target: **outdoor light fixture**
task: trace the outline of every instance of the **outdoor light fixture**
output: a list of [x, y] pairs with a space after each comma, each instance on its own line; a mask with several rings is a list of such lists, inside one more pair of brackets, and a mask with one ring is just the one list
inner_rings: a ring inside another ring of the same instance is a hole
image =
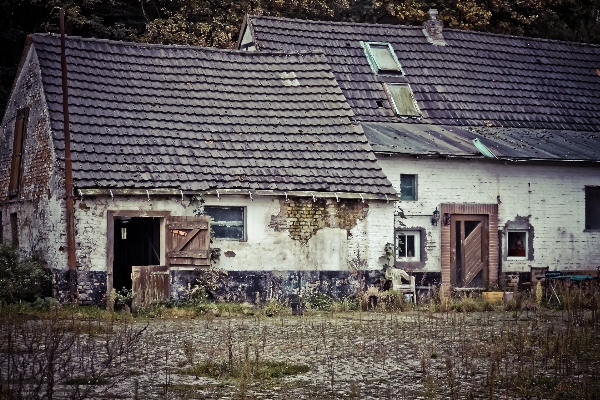
[[432, 215], [431, 221], [433, 226], [437, 226], [438, 223], [440, 219], [440, 211], [436, 208]]
[[444, 213], [443, 216], [443, 224], [447, 226], [448, 225], [450, 225], [451, 218], [451, 214], [449, 213]]

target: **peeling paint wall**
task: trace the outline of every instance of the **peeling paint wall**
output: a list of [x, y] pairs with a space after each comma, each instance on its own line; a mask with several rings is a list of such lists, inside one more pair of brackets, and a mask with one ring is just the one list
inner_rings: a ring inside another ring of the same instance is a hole
[[[589, 185], [600, 185], [600, 167], [572, 163], [540, 165], [508, 163], [480, 160], [440, 159], [377, 156], [379, 164], [397, 190], [400, 184], [400, 174], [418, 174], [418, 200], [399, 202], [407, 217], [401, 221], [408, 227], [426, 227], [427, 243], [426, 247], [427, 259], [420, 272], [440, 271], [441, 262], [440, 241], [441, 220], [437, 227], [431, 225], [432, 212], [443, 203], [473, 203], [486, 204], [497, 203], [499, 210], [498, 227], [514, 224], [518, 216], [528, 216], [528, 222], [535, 231], [532, 244], [533, 260], [502, 260], [502, 272], [529, 272], [530, 266], [548, 266], [552, 269], [567, 270], [579, 270], [596, 269], [600, 264], [600, 232], [584, 232], [585, 212], [585, 197], [584, 186]], [[396, 227], [401, 220], [396, 216]], [[505, 243], [506, 236], [504, 232], [502, 242]]]
[[[393, 204], [382, 202], [362, 202], [358, 200], [346, 200], [338, 202], [330, 199], [292, 199], [288, 202], [280, 198], [255, 196], [254, 201], [245, 196], [223, 196], [220, 201], [213, 197], [207, 197], [205, 206], [245, 207], [245, 241], [215, 239], [211, 247], [221, 248], [221, 257], [217, 267], [230, 271], [248, 271], [248, 276], [264, 271], [327, 271], [380, 270], [384, 245], [393, 240]], [[183, 202], [181, 197], [161, 198], [131, 197], [94, 197], [77, 199], [75, 215], [76, 221], [77, 259], [81, 274], [107, 271], [107, 214], [109, 210], [148, 212], [168, 211], [173, 216], [192, 216], [194, 208], [186, 198]]]
[[[42, 90], [39, 63], [33, 48], [28, 54], [23, 65], [22, 72], [18, 78], [0, 129], [0, 198], [2, 202], [2, 236], [5, 242], [10, 242], [12, 236], [11, 231], [10, 214], [17, 213], [19, 249], [23, 255], [28, 256], [35, 253], [44, 259], [50, 268], [60, 271], [67, 269], [66, 240], [66, 230], [64, 222], [64, 184], [62, 164], [57, 161], [53, 148], [53, 141], [46, 101]], [[9, 198], [8, 191], [16, 115], [18, 110], [26, 107], [30, 108], [24, 141], [22, 164], [22, 175], [20, 193], [16, 198]], [[59, 271], [55, 276], [58, 287], [62, 278]]]

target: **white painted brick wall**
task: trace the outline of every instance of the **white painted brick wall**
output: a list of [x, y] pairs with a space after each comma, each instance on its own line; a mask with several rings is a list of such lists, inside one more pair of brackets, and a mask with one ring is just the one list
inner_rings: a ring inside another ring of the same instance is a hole
[[425, 227], [427, 234], [427, 258], [424, 271], [440, 271], [440, 226], [434, 228], [430, 221], [433, 211], [443, 203], [496, 203], [499, 195], [499, 229], [517, 216], [531, 216], [530, 222], [534, 230], [534, 260], [502, 260], [503, 272], [529, 271], [529, 266], [547, 266], [558, 270], [595, 269], [600, 265], [600, 232], [584, 232], [585, 214], [585, 197], [584, 186], [589, 185], [600, 185], [600, 167], [584, 166], [568, 163], [545, 165], [519, 164], [485, 160], [437, 159], [378, 156], [379, 164], [397, 190], [400, 184], [400, 174], [418, 174], [418, 196], [416, 201], [402, 201], [401, 205], [408, 218], [402, 221], [409, 227]]
[[[222, 252], [218, 266], [227, 270], [346, 270], [349, 263], [359, 254], [363, 269], [380, 269], [381, 265], [379, 258], [383, 253], [384, 244], [393, 240], [393, 203], [369, 202], [369, 211], [366, 218], [354, 227], [349, 238], [345, 229], [333, 228], [325, 228], [320, 230], [305, 244], [290, 238], [287, 231], [277, 232], [268, 226], [272, 215], [276, 215], [280, 212], [279, 200], [271, 197], [256, 197], [252, 202], [245, 196], [222, 196], [221, 201], [211, 196], [206, 199], [206, 206], [246, 206], [246, 242], [222, 240], [216, 239], [212, 246], [221, 248]], [[112, 198], [99, 197], [79, 199], [76, 205], [77, 257], [84, 270], [97, 271], [106, 271], [107, 265], [107, 210], [162, 211], [170, 211], [172, 215], [188, 216], [193, 214], [193, 207], [189, 207], [187, 199], [182, 203], [180, 198], [152, 198], [149, 202], [145, 197]], [[235, 257], [225, 257], [227, 251], [235, 252]]]

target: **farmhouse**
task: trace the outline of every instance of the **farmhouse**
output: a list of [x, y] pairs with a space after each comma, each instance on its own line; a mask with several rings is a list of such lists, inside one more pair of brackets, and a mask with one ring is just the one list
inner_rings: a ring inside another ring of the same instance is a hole
[[[28, 39], [6, 113], [2, 121], [0, 185], [2, 237], [27, 254], [38, 254], [54, 273], [56, 296], [62, 299], [76, 295], [81, 303], [103, 303], [109, 291], [139, 285], [141, 291], [153, 290], [153, 299], [179, 298], [212, 261], [230, 274], [223, 296], [231, 300], [263, 300], [304, 290], [319, 290], [336, 297], [354, 292], [357, 281], [353, 272], [366, 271], [366, 279], [377, 279], [385, 243], [393, 241], [394, 188], [382, 171], [322, 52], [247, 52], [183, 46], [151, 45], [67, 37], [66, 44], [69, 131], [64, 130], [60, 35], [33, 34]], [[65, 172], [66, 148], [65, 132], [69, 132], [74, 192], [74, 237], [77, 274], [68, 272]]]
[[573, 272], [595, 270], [600, 266], [600, 82], [600, 46], [442, 28], [436, 10], [430, 10], [430, 19], [421, 26], [405, 26], [309, 21], [257, 16], [249, 16], [242, 27], [238, 47], [246, 50], [323, 51], [342, 90], [354, 113], [353, 120], [361, 124], [383, 170], [400, 194], [400, 206], [406, 218], [395, 217], [396, 265], [412, 272], [421, 286], [437, 282], [460, 290], [529, 282], [531, 271], [536, 268]]

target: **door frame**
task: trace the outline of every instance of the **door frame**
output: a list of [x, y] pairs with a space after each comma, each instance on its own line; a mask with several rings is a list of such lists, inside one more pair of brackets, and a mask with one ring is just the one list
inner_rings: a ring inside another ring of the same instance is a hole
[[[488, 265], [489, 261], [488, 252], [489, 254], [489, 231], [487, 227], [489, 215], [473, 215], [475, 214], [466, 215], [456, 214], [451, 217], [451, 232], [450, 236], [451, 256], [451, 283], [452, 287], [463, 287], [461, 282], [457, 282], [456, 265], [456, 241], [457, 243], [456, 234], [456, 222], [476, 221], [483, 224], [481, 228], [481, 239], [480, 243], [481, 247], [481, 255], [485, 263], [482, 273], [482, 283], [487, 286], [489, 271]], [[462, 224], [463, 227], [460, 232], [461, 238], [461, 267], [465, 268], [466, 264], [464, 244], [465, 236], [465, 231], [464, 224]]]
[[498, 286], [498, 263], [499, 259], [498, 246], [498, 204], [468, 204], [442, 203], [440, 206], [440, 213], [444, 216], [449, 213], [450, 219], [449, 224], [441, 223], [441, 263], [442, 285], [445, 288], [452, 288], [452, 266], [451, 251], [452, 247], [451, 240], [451, 228], [453, 225], [452, 215], [487, 215], [488, 223], [488, 266], [486, 287], [494, 286]]
[[170, 211], [140, 211], [128, 210], [124, 211], [118, 210], [107, 210], [107, 229], [106, 233], [107, 237], [106, 254], [107, 288], [107, 296], [111, 293], [113, 286], [114, 251], [114, 221], [115, 217], [155, 217], [160, 218], [159, 226], [160, 238], [160, 247], [159, 251], [160, 255], [160, 265], [165, 265], [166, 257], [166, 217], [170, 216]]

